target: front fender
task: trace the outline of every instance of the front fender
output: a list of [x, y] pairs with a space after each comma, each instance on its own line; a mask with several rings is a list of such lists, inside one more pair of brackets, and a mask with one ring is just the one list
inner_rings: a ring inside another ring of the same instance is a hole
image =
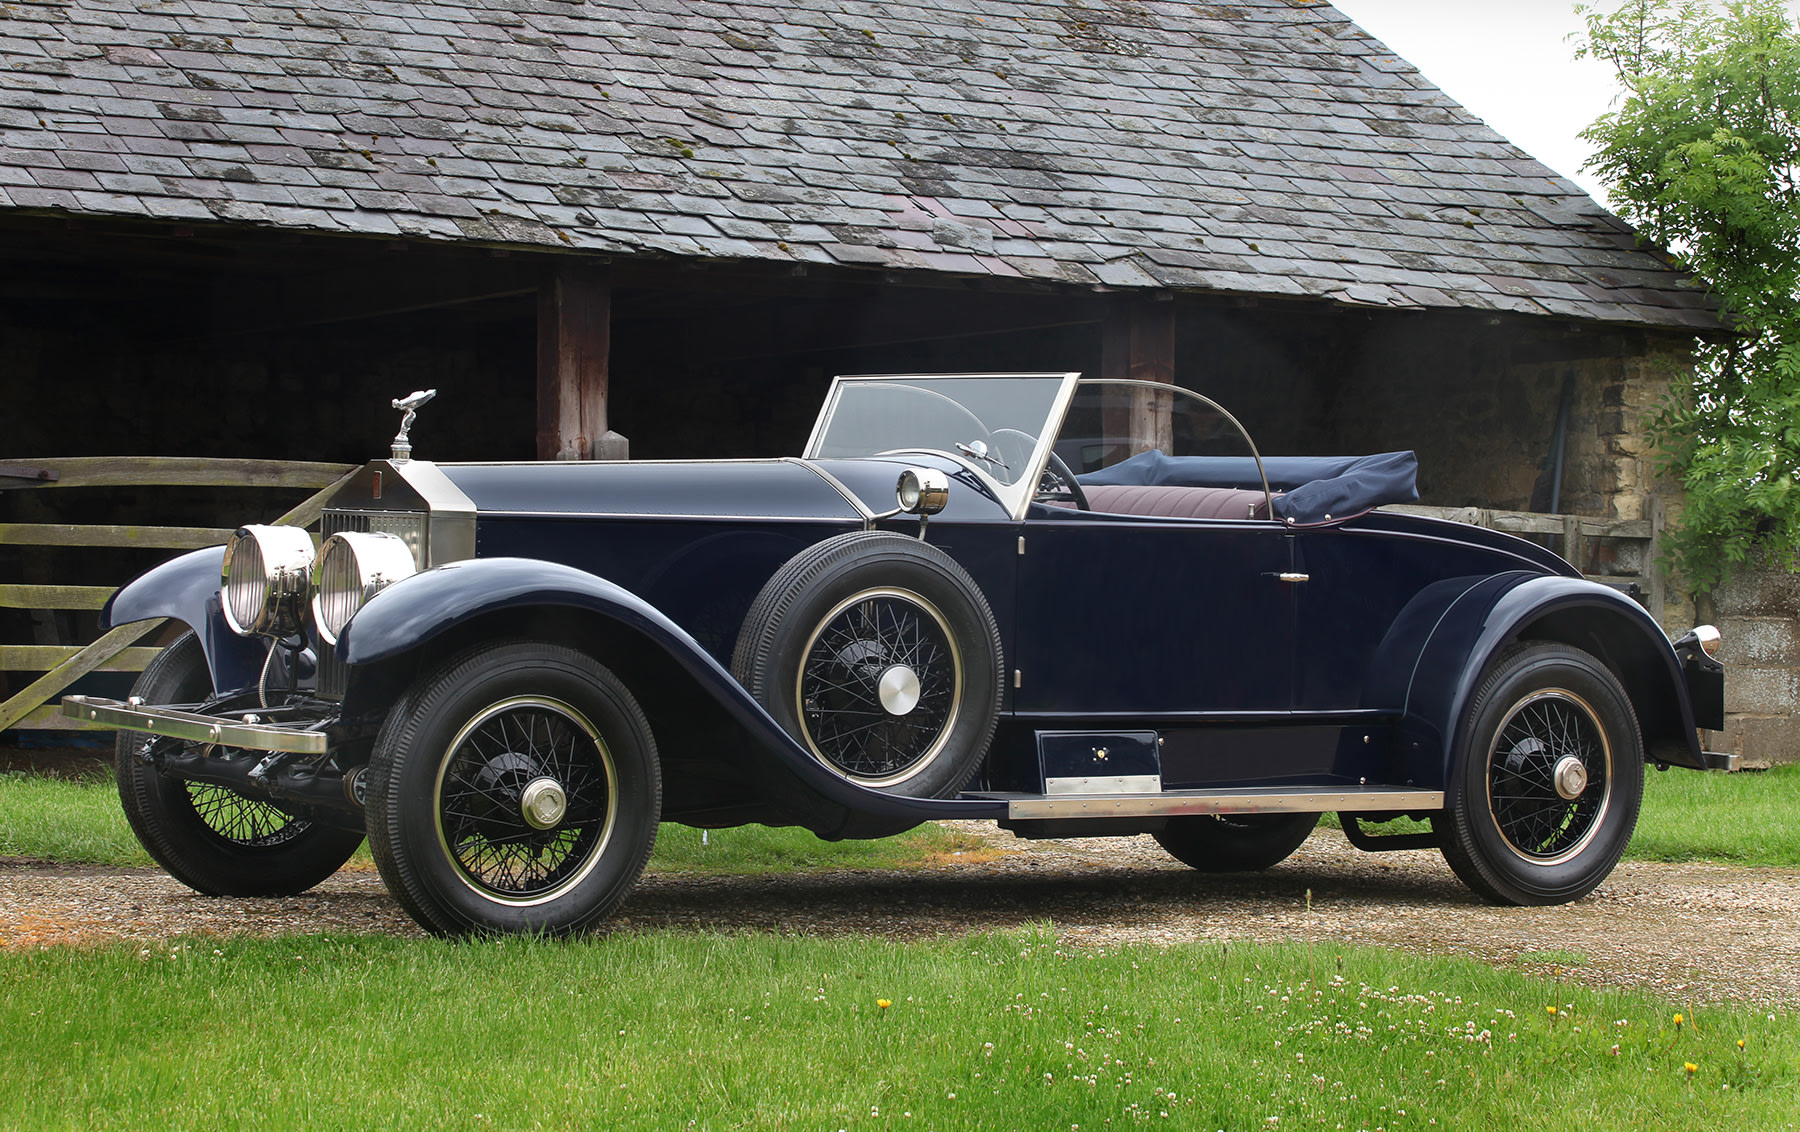
[[370, 600], [345, 627], [337, 644], [339, 658], [350, 665], [371, 664], [397, 657], [470, 620], [510, 609], [573, 608], [604, 616], [636, 632], [667, 654], [722, 708], [755, 746], [770, 755], [798, 788], [840, 811], [838, 823], [815, 832], [837, 837], [883, 836], [926, 820], [1005, 816], [1005, 802], [915, 799], [897, 797], [858, 786], [834, 774], [776, 723], [756, 700], [690, 634], [645, 600], [615, 583], [571, 567], [535, 559], [483, 558], [437, 567], [395, 583]]
[[1697, 768], [1705, 767], [1680, 664], [1662, 630], [1643, 608], [1619, 591], [1583, 579], [1516, 572], [1495, 576], [1466, 590], [1445, 609], [1420, 653], [1407, 689], [1403, 738], [1417, 784], [1444, 788], [1448, 803], [1458, 794], [1457, 759], [1466, 742], [1467, 714], [1479, 682], [1498, 653], [1516, 640], [1557, 640], [1592, 652], [1612, 669], [1631, 699], [1644, 737], [1646, 758]]
[[219, 595], [224, 551], [223, 545], [193, 551], [160, 564], [127, 584], [108, 599], [100, 614], [101, 629], [154, 618], [171, 618], [182, 622], [195, 632], [204, 652], [216, 689], [244, 688], [256, 681], [266, 656], [266, 643], [234, 634], [224, 619]]

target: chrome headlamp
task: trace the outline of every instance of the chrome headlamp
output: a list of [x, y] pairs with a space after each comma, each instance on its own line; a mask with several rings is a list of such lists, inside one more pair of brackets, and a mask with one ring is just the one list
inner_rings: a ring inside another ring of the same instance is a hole
[[299, 630], [308, 599], [314, 550], [309, 532], [292, 526], [249, 525], [238, 529], [227, 544], [222, 565], [221, 596], [224, 616], [230, 628], [240, 635], [285, 636]]
[[413, 551], [403, 538], [384, 532], [339, 532], [326, 540], [320, 556], [313, 603], [314, 620], [320, 635], [327, 643], [335, 644], [344, 628], [359, 609], [371, 598], [389, 585], [417, 572]]
[[936, 515], [944, 509], [948, 502], [949, 482], [946, 473], [933, 469], [908, 468], [900, 474], [896, 486], [896, 501], [901, 511], [911, 514]]

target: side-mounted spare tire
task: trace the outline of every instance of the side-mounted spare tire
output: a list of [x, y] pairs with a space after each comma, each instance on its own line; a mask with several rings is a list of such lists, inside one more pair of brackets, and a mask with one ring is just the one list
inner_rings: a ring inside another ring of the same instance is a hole
[[970, 576], [941, 550], [917, 539], [889, 532], [859, 531], [831, 538], [800, 552], [771, 577], [749, 609], [733, 654], [732, 673], [783, 727], [832, 770], [853, 783], [908, 797], [951, 797], [970, 779], [993, 737], [1003, 689], [1002, 649], [992, 610]]

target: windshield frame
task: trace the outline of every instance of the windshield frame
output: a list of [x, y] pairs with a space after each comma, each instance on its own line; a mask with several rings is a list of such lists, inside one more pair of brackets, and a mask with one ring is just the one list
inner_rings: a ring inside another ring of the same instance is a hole
[[[1085, 386], [1139, 388], [1191, 397], [1210, 408], [1235, 427], [1256, 464], [1265, 498], [1266, 514], [1274, 521], [1273, 496], [1263, 458], [1251, 434], [1237, 417], [1213, 399], [1188, 388], [1167, 382], [1083, 376], [1078, 370], [1065, 372], [893, 374], [840, 375], [835, 377], [800, 458], [812, 462], [822, 458], [817, 454], [841, 401], [842, 390], [849, 385], [889, 382], [910, 383], [927, 390], [931, 381], [998, 379], [1041, 379], [1060, 383], [1031, 455], [1021, 475], [1011, 484], [1002, 483], [978, 462], [956, 452], [935, 448], [899, 449], [886, 453], [844, 458], [896, 458], [911, 453], [930, 454], [951, 460], [979, 479], [1000, 502], [1013, 521], [1024, 521], [1078, 389]], [[948, 398], [966, 412], [974, 413], [953, 398]]]
[[905, 384], [946, 397], [976, 420], [975, 414], [960, 402], [930, 388], [933, 381], [1000, 379], [1037, 379], [1059, 383], [1038, 431], [1030, 457], [1024, 462], [1019, 476], [1011, 483], [1003, 483], [980, 463], [955, 451], [925, 446], [851, 458], [894, 458], [915, 452], [936, 455], [953, 461], [972, 474], [998, 499], [1012, 520], [1021, 521], [1034, 496], [1054, 440], [1082, 374], [1078, 371], [1052, 372], [893, 374], [838, 375], [834, 379], [801, 457], [811, 462], [822, 458], [818, 453], [840, 404], [842, 392], [852, 385], [886, 383]]

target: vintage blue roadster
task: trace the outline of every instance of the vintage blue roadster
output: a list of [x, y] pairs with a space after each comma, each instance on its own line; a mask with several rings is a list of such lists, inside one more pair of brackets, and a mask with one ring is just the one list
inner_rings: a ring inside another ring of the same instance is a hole
[[[411, 458], [404, 425], [392, 458], [369, 463], [331, 499], [318, 531], [246, 525], [225, 546], [177, 557], [120, 590], [103, 615], [108, 624], [173, 617], [191, 628], [148, 665], [128, 702], [68, 696], [64, 711], [121, 729], [116, 770], [126, 815], [149, 852], [177, 878], [205, 894], [280, 895], [304, 891], [339, 868], [366, 835], [386, 886], [433, 933], [577, 931], [600, 923], [625, 900], [651, 852], [659, 823], [800, 825], [825, 838], [879, 838], [936, 818], [988, 818], [1026, 838], [1150, 833], [1178, 859], [1202, 871], [1266, 869], [1292, 852], [1328, 810], [1363, 849], [1437, 846], [1467, 885], [1496, 902], [1556, 903], [1585, 895], [1610, 873], [1635, 828], [1646, 764], [1715, 767], [1695, 728], [1722, 726], [1723, 676], [1710, 626], [1672, 643], [1640, 606], [1529, 541], [1379, 507], [1415, 499], [1413, 456], [1263, 458], [1233, 416], [1203, 396], [1159, 383], [1090, 381], [1073, 374], [839, 377], [799, 459], [443, 465]], [[1385, 836], [1370, 827], [1402, 815], [1428, 820], [1430, 832]]]

